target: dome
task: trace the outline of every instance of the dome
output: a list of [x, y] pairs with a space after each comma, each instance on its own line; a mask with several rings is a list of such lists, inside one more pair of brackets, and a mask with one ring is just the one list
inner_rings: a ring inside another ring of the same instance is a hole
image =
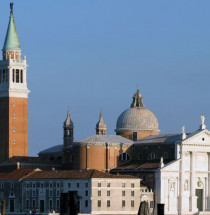
[[143, 108], [136, 107], [132, 107], [132, 108], [125, 110], [119, 117], [117, 121], [116, 130], [117, 131], [121, 131], [125, 130], [129, 131], [159, 131], [158, 126], [158, 121], [155, 115], [149, 110], [143, 107]]
[[151, 111], [145, 108], [143, 102], [142, 98], [143, 98], [139, 91], [139, 86], [136, 93], [133, 96], [133, 100], [130, 108], [124, 111], [119, 117], [117, 121], [116, 128], [116, 132], [125, 131], [144, 131], [159, 132], [158, 126], [159, 127], [157, 118], [156, 117]]

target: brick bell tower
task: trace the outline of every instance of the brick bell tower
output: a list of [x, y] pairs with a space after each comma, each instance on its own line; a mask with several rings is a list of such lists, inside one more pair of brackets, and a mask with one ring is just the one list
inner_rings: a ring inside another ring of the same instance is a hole
[[22, 61], [21, 56], [21, 50], [18, 37], [16, 30], [13, 13], [13, 3], [10, 3], [10, 15], [8, 27], [4, 44], [2, 51], [3, 56], [3, 60], [0, 60], [0, 149], [0, 161], [5, 160], [11, 157], [16, 156], [28, 156], [28, 97], [29, 91], [27, 87], [27, 82], [26, 75], [27, 69], [26, 56]]

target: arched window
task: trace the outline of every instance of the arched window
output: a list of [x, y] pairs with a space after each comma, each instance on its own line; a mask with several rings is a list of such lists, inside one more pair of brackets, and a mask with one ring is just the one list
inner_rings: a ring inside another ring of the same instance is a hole
[[124, 160], [122, 161], [130, 160], [130, 155], [129, 157], [128, 153], [121, 153], [119, 157], [119, 160]]

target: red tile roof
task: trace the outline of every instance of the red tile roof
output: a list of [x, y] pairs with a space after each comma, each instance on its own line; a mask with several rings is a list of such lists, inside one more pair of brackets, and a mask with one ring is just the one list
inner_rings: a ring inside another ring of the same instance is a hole
[[26, 177], [28, 179], [69, 179], [81, 179], [98, 178], [131, 178], [135, 179], [136, 177], [128, 175], [115, 175], [111, 174], [96, 170], [59, 170], [54, 171], [38, 171]]
[[31, 169], [17, 169], [11, 172], [4, 173], [0, 173], [0, 180], [20, 180], [26, 177], [27, 176], [28, 176], [34, 172], [38, 170], [36, 169], [37, 170]]

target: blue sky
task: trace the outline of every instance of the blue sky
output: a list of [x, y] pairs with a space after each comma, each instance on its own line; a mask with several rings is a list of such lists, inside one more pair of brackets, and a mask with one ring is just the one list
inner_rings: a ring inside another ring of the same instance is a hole
[[[14, 13], [17, 30], [23, 54], [27, 56], [28, 64], [28, 86], [31, 91], [29, 98], [29, 155], [35, 155], [40, 151], [48, 147], [62, 143], [63, 134], [62, 125], [66, 117], [66, 113], [69, 105], [75, 128], [75, 141], [95, 134], [95, 125], [98, 119], [101, 108], [108, 128], [108, 134], [114, 134], [117, 119], [121, 112], [130, 106], [137, 84], [139, 84], [145, 106], [158, 117], [161, 133], [181, 133], [181, 127], [185, 124], [187, 133], [196, 130], [200, 124], [200, 115], [205, 114], [207, 129], [210, 125], [210, 12], [210, 0], [199, 1], [189, 0], [158, 0], [131, 0], [64, 0], [60, 1], [56, 0], [14, 0]], [[0, 1], [1, 14], [0, 19], [0, 43], [2, 48], [7, 28], [9, 16], [9, 0]]]

